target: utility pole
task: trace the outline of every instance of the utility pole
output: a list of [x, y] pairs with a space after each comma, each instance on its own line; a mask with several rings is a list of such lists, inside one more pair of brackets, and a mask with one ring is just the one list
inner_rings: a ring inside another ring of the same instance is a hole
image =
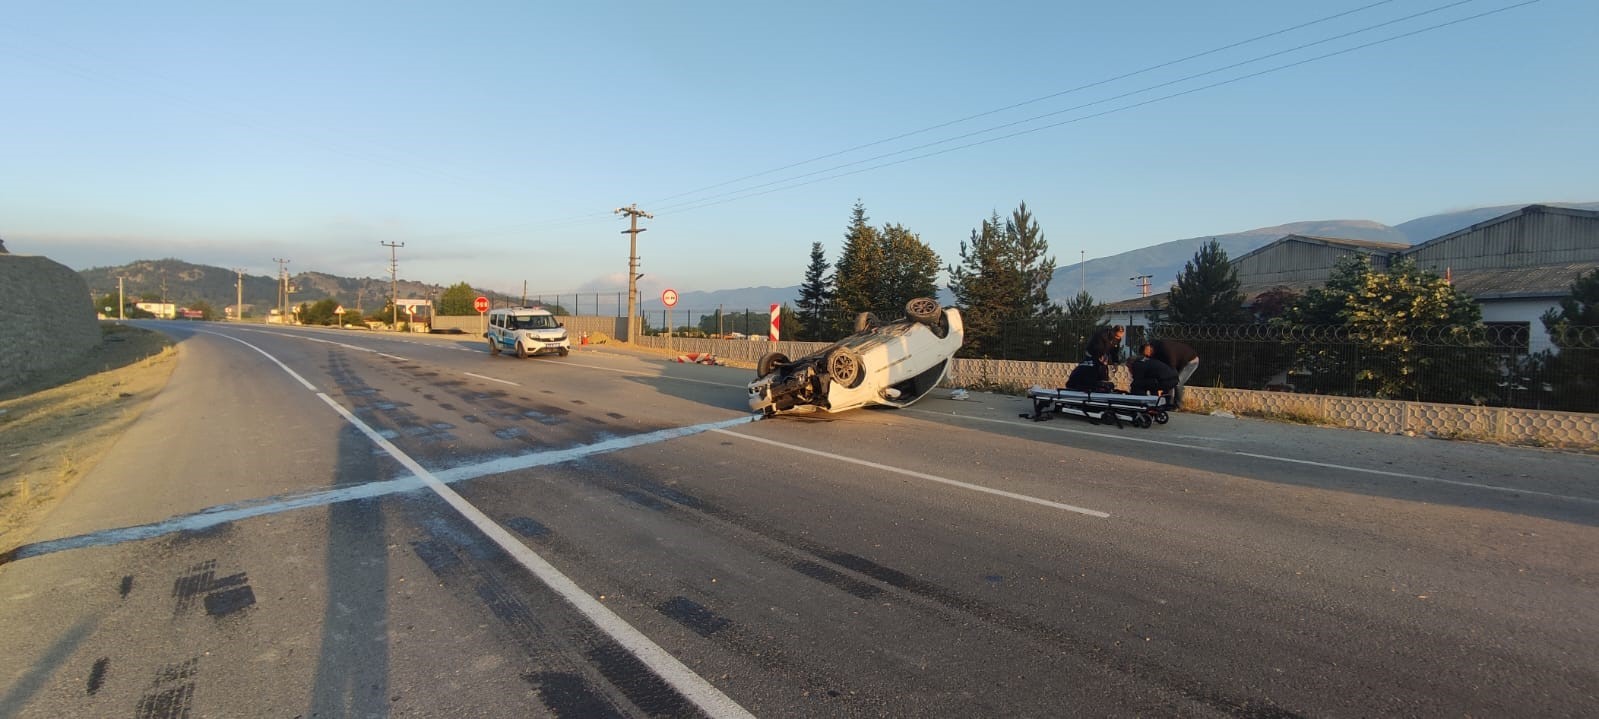
[[1140, 288], [1140, 297], [1148, 297], [1150, 293], [1150, 285], [1149, 280], [1153, 277], [1150, 275], [1139, 275], [1128, 279]]
[[406, 246], [404, 243], [393, 243], [380, 241], [380, 245], [391, 248], [391, 261], [390, 265], [391, 277], [391, 328], [397, 328], [397, 248]]
[[1080, 253], [1080, 272], [1081, 282], [1080, 291], [1086, 292], [1086, 251], [1083, 249]]
[[237, 276], [236, 293], [237, 295], [234, 320], [242, 322], [243, 305], [242, 304], [242, 280], [244, 268], [233, 268]]
[[637, 323], [638, 301], [637, 281], [640, 276], [637, 271], [639, 258], [637, 254], [637, 235], [648, 228], [638, 228], [638, 217], [653, 219], [653, 215], [637, 208], [635, 203], [628, 207], [615, 209], [613, 214], [628, 215], [630, 222], [630, 229], [621, 232], [630, 235], [630, 249], [628, 279], [628, 296], [627, 341], [634, 344], [637, 340]]
[[117, 275], [119, 291], [118, 292], [119, 297], [118, 316], [119, 321], [125, 320], [125, 308], [124, 285], [125, 275]]
[[279, 274], [278, 303], [280, 323], [287, 324], [285, 300], [287, 284], [286, 266], [291, 260], [274, 257], [273, 261], [279, 264]]
[[166, 271], [163, 267], [161, 271], [161, 279], [162, 301], [160, 312], [164, 315], [166, 311], [167, 297], [167, 290]]

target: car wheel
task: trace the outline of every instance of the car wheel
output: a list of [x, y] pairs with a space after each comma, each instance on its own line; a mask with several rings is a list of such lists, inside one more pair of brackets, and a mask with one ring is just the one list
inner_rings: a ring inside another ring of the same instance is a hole
[[1154, 420], [1156, 423], [1164, 425], [1169, 422], [1169, 416], [1167, 412], [1163, 411], [1157, 411], [1154, 416]]
[[500, 354], [501, 350], [496, 340], [492, 337], [488, 338], [489, 349], [492, 356], [496, 356]]
[[941, 319], [942, 314], [941, 307], [935, 298], [922, 297], [910, 300], [906, 306], [906, 315], [915, 321], [927, 325], [933, 325]]
[[516, 356], [523, 359], [527, 358], [529, 355], [525, 347], [521, 341], [518, 341], [516, 345]]
[[860, 355], [852, 349], [845, 347], [839, 347], [827, 356], [827, 368], [832, 381], [840, 384], [847, 388], [852, 388], [858, 386], [864, 377], [865, 372]]
[[781, 366], [789, 363], [789, 358], [783, 353], [774, 352], [763, 355], [759, 360], [757, 364], [757, 378], [765, 377]]
[[863, 312], [858, 314], [855, 322], [854, 331], [859, 332], [867, 330], [875, 329], [881, 326], [881, 322], [875, 314], [871, 312]]

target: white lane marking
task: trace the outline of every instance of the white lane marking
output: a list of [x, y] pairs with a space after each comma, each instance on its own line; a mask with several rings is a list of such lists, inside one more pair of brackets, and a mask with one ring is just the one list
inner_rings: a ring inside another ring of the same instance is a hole
[[[425, 485], [415, 476], [408, 475], [389, 480], [376, 481], [348, 487], [263, 498], [207, 508], [154, 523], [117, 528], [23, 545], [1, 559], [0, 563], [74, 549], [143, 540], [183, 531], [196, 531], [233, 521], [361, 499], [376, 498], [423, 489]], [[542, 451], [520, 456], [496, 459], [439, 472], [435, 476], [448, 485], [511, 471], [576, 461], [589, 456], [643, 446], [755, 421], [759, 417], [747, 416], [733, 419], [621, 437], [567, 449]]]
[[401, 361], [410, 361], [406, 358], [386, 353], [380, 352], [376, 352], [377, 355], [388, 358]]
[[1058, 427], [1042, 426], [1032, 423], [1025, 424], [1006, 420], [913, 409], [903, 411], [933, 416], [969, 420], [1066, 433], [1109, 439], [1158, 445], [1204, 452], [1240, 456], [1279, 462], [1309, 465], [1352, 472], [1475, 488], [1506, 493], [1535, 495], [1564, 500], [1586, 503], [1599, 503], [1599, 499], [1572, 496], [1532, 490], [1466, 482], [1413, 474], [1327, 463], [1226, 449], [1079, 430]]
[[484, 380], [501, 383], [514, 386], [522, 386], [515, 382], [494, 378], [479, 374], [469, 372], [465, 372], [464, 375]]
[[465, 499], [354, 415], [325, 394], [316, 393], [322, 400], [412, 473], [487, 536], [618, 643], [625, 647], [656, 674], [711, 717], [754, 717], [750, 713], [605, 606]]
[[196, 330], [196, 332], [213, 335], [234, 341], [244, 345], [254, 350], [264, 356], [309, 390], [315, 392], [317, 388], [274, 356], [254, 345], [241, 339], [217, 332], [205, 330]]
[[717, 429], [710, 431], [746, 440], [767, 444], [798, 452], [820, 456], [839, 461], [869, 467], [880, 470], [1025, 502], [1101, 518], [1109, 518], [1108, 513], [1007, 491], [1000, 490], [920, 472], [789, 444], [754, 436], [732, 432], [725, 429]]
[[[592, 622], [708, 715], [714, 717], [754, 717], [750, 713], [594, 598], [439, 479], [353, 414], [324, 393], [316, 392], [316, 396], [412, 473], [425, 485]], [[243, 340], [229, 338], [253, 348], [271, 359], [310, 389], [315, 389], [271, 355]]]

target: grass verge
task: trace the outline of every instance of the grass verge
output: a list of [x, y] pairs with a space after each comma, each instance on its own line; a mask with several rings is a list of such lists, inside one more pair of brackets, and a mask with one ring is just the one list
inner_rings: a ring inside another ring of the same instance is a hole
[[83, 356], [52, 369], [31, 376], [0, 394], [0, 553], [17, 546], [36, 528], [39, 520], [91, 469], [166, 383], [176, 365], [176, 351], [165, 335], [122, 325], [103, 324], [103, 344]]

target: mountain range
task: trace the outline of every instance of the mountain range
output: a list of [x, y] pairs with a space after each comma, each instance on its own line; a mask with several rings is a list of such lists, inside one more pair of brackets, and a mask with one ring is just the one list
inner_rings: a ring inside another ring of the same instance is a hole
[[[1204, 243], [1215, 238], [1230, 257], [1235, 258], [1289, 234], [1417, 244], [1526, 206], [1518, 204], [1476, 208], [1422, 217], [1393, 226], [1366, 220], [1333, 220], [1297, 222], [1227, 234], [1180, 239], [1101, 258], [1058, 266], [1048, 290], [1052, 299], [1061, 303], [1085, 288], [1098, 302], [1113, 302], [1140, 294], [1133, 278], [1150, 275], [1151, 292], [1164, 292]], [[177, 259], [140, 260], [120, 267], [98, 267], [80, 271], [95, 297], [117, 292], [117, 275], [125, 277], [124, 293], [132, 301], [142, 295], [164, 296], [182, 306], [203, 300], [218, 308], [235, 303], [235, 272], [224, 268], [193, 264]], [[359, 301], [367, 312], [383, 307], [391, 285], [384, 279], [343, 277], [316, 272], [302, 272], [291, 276], [293, 304], [334, 297], [343, 302]], [[795, 303], [800, 285], [784, 287], [757, 287], [681, 292], [676, 308], [701, 312], [723, 307], [726, 311], [761, 310], [774, 303]], [[244, 303], [263, 309], [277, 304], [278, 281], [271, 276], [244, 275], [243, 282]], [[399, 279], [397, 292], [401, 298], [435, 297], [444, 287]], [[1599, 211], [1599, 202], [1570, 203], [1548, 202], [1542, 204]], [[641, 308], [647, 311], [664, 309], [658, 297], [641, 298]], [[516, 298], [480, 289], [499, 304]], [[941, 290], [941, 301], [952, 301], [947, 290]]]

